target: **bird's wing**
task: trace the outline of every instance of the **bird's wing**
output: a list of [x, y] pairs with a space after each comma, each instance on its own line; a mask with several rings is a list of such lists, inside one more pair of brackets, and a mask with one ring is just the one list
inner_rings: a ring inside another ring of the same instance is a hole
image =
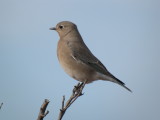
[[74, 59], [78, 62], [83, 63], [81, 64], [85, 64], [91, 67], [97, 71], [98, 72], [108, 76], [114, 79], [112, 82], [118, 83], [120, 85], [125, 88], [129, 91], [132, 92], [130, 89], [125, 86], [125, 83], [124, 83], [110, 73], [100, 61], [93, 55], [89, 49], [85, 46], [86, 47], [80, 47], [77, 49], [72, 49], [72, 53], [71, 55], [73, 58]]
[[72, 53], [71, 55], [76, 61], [81, 63], [86, 64], [96, 70], [96, 71], [106, 75], [107, 73], [107, 76], [109, 72], [108, 71], [102, 63], [92, 54], [88, 48], [80, 48], [78, 49], [72, 49]]

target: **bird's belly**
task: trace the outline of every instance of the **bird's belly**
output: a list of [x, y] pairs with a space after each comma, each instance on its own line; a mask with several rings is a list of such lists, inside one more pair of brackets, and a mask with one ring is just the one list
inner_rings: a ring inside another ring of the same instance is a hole
[[92, 68], [86, 64], [82, 62], [78, 61], [71, 56], [72, 52], [70, 48], [68, 47], [67, 42], [59, 41], [58, 46], [57, 53], [59, 61], [61, 65], [67, 74], [71, 76], [73, 78], [77, 80], [82, 82], [87, 81], [87, 83], [89, 83], [95, 80], [97, 80], [97, 78], [95, 76], [96, 71]]
[[85, 64], [77, 61], [75, 59], [71, 58], [66, 59], [66, 56], [65, 59], [59, 59], [61, 65], [67, 74], [71, 76], [73, 78], [81, 82], [85, 82], [87, 79], [87, 83], [89, 83], [97, 79], [94, 78], [95, 72], [92, 68]]

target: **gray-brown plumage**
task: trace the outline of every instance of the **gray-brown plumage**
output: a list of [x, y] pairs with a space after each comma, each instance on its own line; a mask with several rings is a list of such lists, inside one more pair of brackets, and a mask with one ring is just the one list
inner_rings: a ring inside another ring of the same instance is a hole
[[64, 21], [57, 24], [56, 27], [50, 28], [50, 30], [55, 30], [58, 32], [60, 39], [58, 43], [57, 51], [57, 55], [60, 63], [64, 69], [66, 73], [70, 75], [73, 78], [79, 81], [83, 82], [90, 83], [97, 80], [101, 80], [110, 81], [118, 84], [122, 86], [128, 90], [131, 91], [130, 89], [126, 87], [124, 83], [112, 75], [106, 68], [91, 52], [85, 44], [78, 30], [76, 25], [73, 23], [68, 21]]

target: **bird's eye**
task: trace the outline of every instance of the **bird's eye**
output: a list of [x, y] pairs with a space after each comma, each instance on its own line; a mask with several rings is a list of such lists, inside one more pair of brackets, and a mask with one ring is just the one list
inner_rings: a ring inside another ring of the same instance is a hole
[[62, 29], [65, 27], [62, 25], [60, 25], [59, 28]]

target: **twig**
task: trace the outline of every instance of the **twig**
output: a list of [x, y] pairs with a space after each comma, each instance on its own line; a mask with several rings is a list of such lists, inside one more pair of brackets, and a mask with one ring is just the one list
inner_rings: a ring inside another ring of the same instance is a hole
[[1, 109], [3, 105], [3, 101], [0, 106], [0, 110]]
[[62, 109], [61, 107], [59, 115], [58, 120], [62, 120], [62, 118], [64, 115], [66, 111], [77, 98], [83, 95], [82, 92], [82, 91], [85, 86], [85, 84], [87, 82], [82, 83], [79, 83], [75, 86], [74, 87], [72, 93], [72, 94], [69, 99], [64, 106], [65, 98], [65, 96], [63, 96], [62, 103]]
[[62, 105], [62, 110], [64, 108], [65, 96], [63, 96]]
[[37, 120], [43, 120], [43, 118], [49, 113], [48, 109], [47, 112], [45, 112], [48, 105], [50, 101], [47, 99], [46, 98], [41, 106], [39, 114]]

